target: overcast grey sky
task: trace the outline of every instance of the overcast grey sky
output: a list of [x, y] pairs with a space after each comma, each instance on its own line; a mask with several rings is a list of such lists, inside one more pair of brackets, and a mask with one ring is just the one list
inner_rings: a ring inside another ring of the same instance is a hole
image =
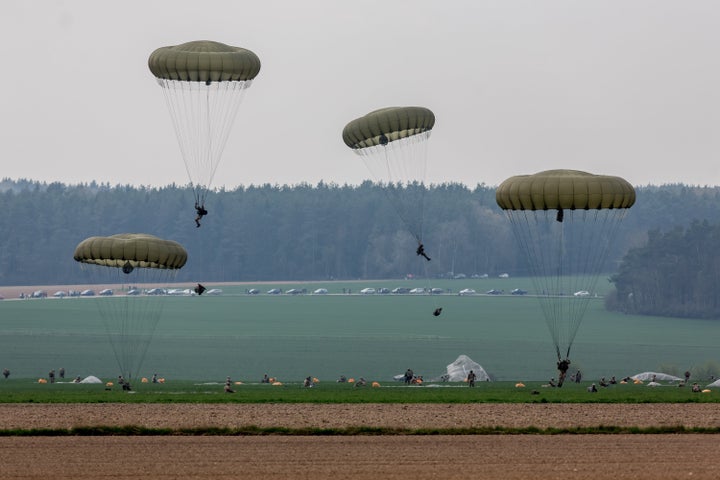
[[421, 105], [433, 109], [437, 120], [429, 145], [428, 182], [458, 181], [473, 186], [478, 183], [496, 185], [509, 176], [556, 168], [569, 168], [622, 176], [635, 185], [683, 182], [695, 185], [719, 185], [720, 117], [720, 2], [652, 0], [496, 0], [379, 0], [375, 1], [309, 0], [248, 1], [127, 0], [119, 3], [96, 0], [29, 0], [3, 2], [0, 6], [0, 177], [79, 183], [93, 181], [140, 185], [187, 184], [187, 177], [162, 93], [147, 67], [147, 58], [155, 48], [195, 40], [213, 40], [254, 50], [263, 66], [244, 100], [216, 176], [215, 186], [332, 182], [356, 184], [370, 177], [363, 162], [342, 143], [341, 130], [348, 121], [384, 106]]

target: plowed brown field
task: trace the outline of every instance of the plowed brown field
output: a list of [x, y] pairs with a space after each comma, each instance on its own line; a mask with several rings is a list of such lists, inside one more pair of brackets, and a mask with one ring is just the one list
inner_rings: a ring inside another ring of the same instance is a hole
[[[562, 435], [500, 435], [266, 436], [61, 436], [0, 437], [0, 479], [182, 478], [187, 479], [248, 478], [277, 479], [413, 479], [509, 479], [546, 478], [639, 479], [719, 479], [720, 436], [709, 434], [664, 434]], [[103, 425], [114, 426], [133, 425], [156, 428], [271, 426], [337, 428], [356, 426], [396, 427], [409, 429], [496, 426], [513, 427], [632, 426], [645, 427], [661, 426], [720, 427], [720, 407], [715, 404], [657, 404], [635, 405], [609, 404], [508, 404], [437, 405], [295, 404], [242, 405], [86, 404], [70, 405], [0, 404], [0, 429], [56, 429]]]

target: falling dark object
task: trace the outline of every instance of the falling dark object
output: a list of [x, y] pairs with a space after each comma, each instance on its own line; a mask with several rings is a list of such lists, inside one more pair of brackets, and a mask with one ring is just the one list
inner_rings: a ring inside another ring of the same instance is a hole
[[430, 261], [431, 260], [427, 255], [425, 252], [424, 247], [425, 246], [421, 243], [420, 243], [416, 251], [416, 254], [419, 256], [423, 256], [426, 260]]
[[194, 292], [199, 295], [201, 295], [206, 291], [206, 287], [198, 283], [197, 285], [198, 286], [194, 288]]
[[437, 307], [433, 312], [433, 316], [435, 316], [437, 317], [441, 315], [442, 311], [442, 307]]

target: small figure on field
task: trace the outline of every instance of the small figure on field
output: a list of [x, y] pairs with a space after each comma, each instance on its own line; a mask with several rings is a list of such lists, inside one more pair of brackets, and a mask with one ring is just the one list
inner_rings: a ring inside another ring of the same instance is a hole
[[406, 385], [409, 385], [411, 382], [414, 376], [414, 374], [412, 370], [411, 369], [407, 369], [404, 376], [404, 381]]
[[48, 373], [50, 383], [54, 383], [55, 381], [55, 372], [54, 370], [50, 370], [49, 375]]
[[228, 379], [225, 384], [224, 387], [224, 392], [227, 393], [235, 393], [234, 389], [232, 387], [231, 381], [229, 380], [229, 376]]
[[470, 370], [470, 371], [467, 376], [467, 382], [469, 387], [475, 387], [476, 375], [473, 370]]
[[4, 368], [2, 372], [3, 375], [6, 380], [8, 378], [10, 374], [10, 370], [6, 368]]
[[557, 362], [557, 368], [559, 372], [558, 387], [562, 387], [566, 376], [567, 371], [571, 362], [568, 358], [566, 358]]

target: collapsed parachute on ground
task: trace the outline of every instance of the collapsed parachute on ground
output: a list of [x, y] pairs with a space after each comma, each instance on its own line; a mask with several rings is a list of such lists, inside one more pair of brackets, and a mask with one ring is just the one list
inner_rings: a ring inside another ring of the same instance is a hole
[[684, 381], [684, 379], [679, 377], [664, 373], [656, 372], [645, 372], [630, 376], [633, 380], [648, 381], [658, 381], [677, 382]]
[[529, 269], [527, 275], [532, 277], [546, 323], [550, 331], [558, 361], [569, 358], [572, 345], [586, 311], [592, 295], [574, 295], [575, 292], [594, 292], [600, 273], [613, 267], [608, 262], [608, 253], [619, 225], [635, 201], [635, 191], [627, 181], [619, 177], [599, 175], [573, 170], [550, 170], [531, 175], [514, 176], [504, 181], [496, 190], [496, 202], [508, 217], [517, 240], [526, 255]]
[[471, 370], [475, 373], [477, 382], [485, 381], [489, 381], [490, 377], [481, 365], [474, 361], [469, 357], [465, 355], [459, 355], [455, 361], [448, 365], [447, 365], [445, 373], [430, 380], [434, 382], [443, 381], [458, 382], [462, 382], [466, 381], [468, 374]]
[[415, 237], [418, 243], [422, 243], [423, 230], [425, 179], [427, 167], [427, 143], [435, 123], [435, 117], [432, 111], [424, 107], [413, 106], [409, 107], [389, 107], [373, 111], [348, 123], [343, 129], [342, 136], [344, 143], [363, 159], [364, 163], [376, 182], [381, 184], [392, 206], [411, 235]]
[[[179, 243], [146, 234], [128, 233], [104, 237], [99, 236], [87, 238], [78, 244], [74, 253], [74, 257], [88, 277], [90, 283], [97, 285], [143, 285], [150, 286], [165, 285], [170, 282], [187, 261], [187, 252]], [[160, 317], [165, 296], [141, 295], [112, 295], [114, 296], [92, 298], [97, 305], [121, 374], [127, 379], [137, 378]], [[115, 288], [116, 293], [122, 289]]]
[[260, 70], [260, 61], [257, 55], [249, 50], [212, 41], [192, 41], [180, 45], [157, 48], [148, 58], [148, 67], [162, 88], [169, 109], [189, 178], [195, 192], [195, 201], [200, 205], [204, 205], [206, 196], [211, 186], [231, 129], [245, 93]]
[[483, 367], [474, 361], [469, 357], [465, 355], [460, 355], [455, 361], [447, 366], [447, 371], [448, 381], [465, 381], [469, 372], [472, 371], [476, 374], [476, 381], [489, 381], [489, 376], [483, 368]]
[[102, 384], [103, 382], [98, 377], [94, 376], [91, 375], [86, 377], [77, 383], [86, 384]]
[[718, 379], [711, 383], [706, 386], [706, 388], [720, 388], [720, 379]]

